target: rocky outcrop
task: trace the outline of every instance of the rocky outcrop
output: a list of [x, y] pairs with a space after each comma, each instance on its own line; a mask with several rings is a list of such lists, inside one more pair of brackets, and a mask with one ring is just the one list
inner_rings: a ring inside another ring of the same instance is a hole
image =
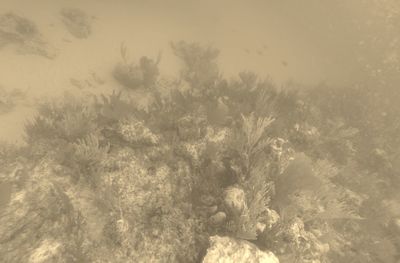
[[135, 119], [128, 119], [119, 122], [118, 126], [117, 131], [125, 141], [132, 144], [149, 145], [158, 145], [160, 138], [144, 125], [144, 123]]
[[279, 263], [278, 258], [271, 252], [262, 251], [253, 244], [249, 242], [241, 240], [237, 240], [229, 237], [211, 236], [210, 241], [211, 246], [207, 251], [205, 258], [203, 259], [203, 263], [269, 263]]

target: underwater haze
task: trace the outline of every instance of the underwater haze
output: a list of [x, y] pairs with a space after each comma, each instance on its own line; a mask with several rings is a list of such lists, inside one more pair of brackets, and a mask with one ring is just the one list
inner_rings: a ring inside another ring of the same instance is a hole
[[[14, 89], [28, 90], [29, 98], [33, 98], [55, 94], [71, 89], [69, 82], [69, 78], [83, 78], [94, 72], [110, 82], [108, 72], [119, 56], [119, 48], [122, 41], [128, 46], [132, 57], [144, 55], [155, 56], [162, 50], [164, 56], [159, 66], [164, 74], [174, 74], [177, 69], [177, 64], [169, 49], [169, 42], [178, 40], [197, 41], [215, 46], [221, 50], [219, 62], [222, 71], [228, 76], [243, 70], [251, 70], [263, 76], [268, 76], [279, 85], [289, 81], [307, 85], [314, 85], [322, 82], [337, 85], [353, 85], [368, 78], [372, 70], [381, 70], [392, 65], [381, 65], [386, 58], [391, 64], [396, 58], [398, 5], [396, 1], [372, 1], [361, 0], [339, 1], [253, 1], [249, 3], [241, 1], [181, 1], [177, 0], [165, 1], [45, 1], [2, 0], [1, 9], [3, 13], [12, 12], [32, 20], [36, 25], [57, 56], [49, 60], [39, 56], [17, 54], [10, 48], [3, 48], [0, 53], [1, 85], [5, 89]], [[78, 40], [67, 31], [61, 20], [60, 9], [69, 7], [79, 8], [87, 13], [93, 25], [90, 37]], [[19, 134], [23, 117], [29, 115], [29, 111], [22, 107], [11, 116], [0, 117], [8, 124], [1, 131], [1, 138], [12, 139]]]
[[337, 263], [400, 262], [400, 83], [400, 2], [396, 0], [269, 0], [0, 0], [0, 262], [194, 262]]

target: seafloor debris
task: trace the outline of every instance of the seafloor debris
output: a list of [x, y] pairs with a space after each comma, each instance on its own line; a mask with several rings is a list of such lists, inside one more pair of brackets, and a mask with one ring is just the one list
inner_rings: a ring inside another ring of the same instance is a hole
[[53, 58], [56, 56], [56, 52], [54, 50], [43, 38], [40, 32], [34, 22], [26, 18], [22, 17], [10, 12], [0, 15], [0, 48], [10, 45], [16, 45], [18, 53], [27, 54], [34, 54], [42, 56], [49, 58]]
[[75, 8], [65, 8], [61, 10], [62, 21], [66, 27], [70, 34], [71, 34], [75, 37], [81, 39], [89, 37], [89, 36], [92, 32], [91, 22], [91, 18], [83, 11], [79, 9]]

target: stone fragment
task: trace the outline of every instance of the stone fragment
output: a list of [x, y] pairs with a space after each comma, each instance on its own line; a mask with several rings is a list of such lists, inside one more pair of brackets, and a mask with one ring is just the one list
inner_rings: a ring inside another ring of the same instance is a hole
[[209, 218], [210, 222], [215, 225], [218, 225], [222, 223], [226, 220], [226, 214], [223, 212], [219, 212]]
[[228, 211], [234, 214], [240, 215], [245, 208], [246, 206], [245, 193], [243, 189], [233, 186], [232, 186], [225, 189], [224, 194], [224, 202], [226, 206], [230, 211]]

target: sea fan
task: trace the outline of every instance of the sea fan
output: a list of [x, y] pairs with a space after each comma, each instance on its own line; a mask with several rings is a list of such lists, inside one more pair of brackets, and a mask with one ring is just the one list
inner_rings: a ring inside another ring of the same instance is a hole
[[94, 134], [90, 134], [84, 139], [79, 139], [77, 143], [74, 143], [75, 151], [75, 156], [80, 160], [78, 161], [83, 162], [91, 164], [99, 162], [108, 152], [109, 150], [109, 145], [104, 146], [100, 146], [100, 142], [98, 137]]
[[247, 116], [242, 115], [243, 125], [243, 131], [247, 140], [245, 148], [246, 148], [245, 154], [247, 154], [247, 158], [257, 157], [256, 156], [259, 152], [267, 147], [271, 142], [270, 138], [263, 139], [263, 135], [265, 135], [265, 131], [268, 126], [275, 120], [271, 117], [261, 118], [256, 118], [254, 113], [249, 114], [251, 115]]
[[124, 100], [121, 96], [122, 92], [116, 92], [114, 89], [111, 94], [107, 96], [105, 95], [101, 95], [101, 101], [97, 101], [96, 105], [101, 117], [102, 117], [107, 121], [113, 122], [117, 122], [118, 120], [127, 118], [133, 114], [135, 110], [132, 104], [128, 101]]
[[96, 114], [91, 107], [84, 104], [69, 97], [64, 97], [63, 101], [57, 104], [56, 102], [48, 103], [44, 103], [38, 107], [38, 116], [26, 123], [25, 128], [26, 140], [30, 142], [33, 141], [37, 141], [41, 139], [60, 139], [72, 142], [76, 141], [78, 138], [82, 138], [88, 134], [96, 131], [97, 127], [94, 121], [96, 117]]
[[239, 176], [239, 182], [245, 193], [246, 206], [240, 215], [234, 218], [228, 227], [237, 237], [244, 239], [253, 240], [257, 239], [258, 232], [257, 227], [258, 224], [266, 222], [269, 199], [272, 194], [273, 186], [272, 182], [268, 182], [269, 174], [269, 165], [261, 161], [259, 157], [263, 151], [269, 144], [271, 140], [268, 138], [263, 138], [266, 128], [273, 122], [274, 118], [257, 118], [252, 114], [247, 117], [243, 116], [243, 132], [242, 134], [243, 140], [239, 140], [244, 144], [239, 148], [245, 150], [241, 153], [242, 161], [245, 165], [242, 176]]
[[98, 171], [102, 169], [102, 165], [109, 151], [110, 145], [106, 145], [102, 146], [98, 136], [94, 134], [90, 134], [84, 139], [79, 139], [78, 142], [73, 144], [74, 150], [75, 150], [73, 159], [75, 162], [76, 167], [79, 173], [79, 177], [83, 176], [92, 186], [96, 186], [98, 178], [94, 177]]

